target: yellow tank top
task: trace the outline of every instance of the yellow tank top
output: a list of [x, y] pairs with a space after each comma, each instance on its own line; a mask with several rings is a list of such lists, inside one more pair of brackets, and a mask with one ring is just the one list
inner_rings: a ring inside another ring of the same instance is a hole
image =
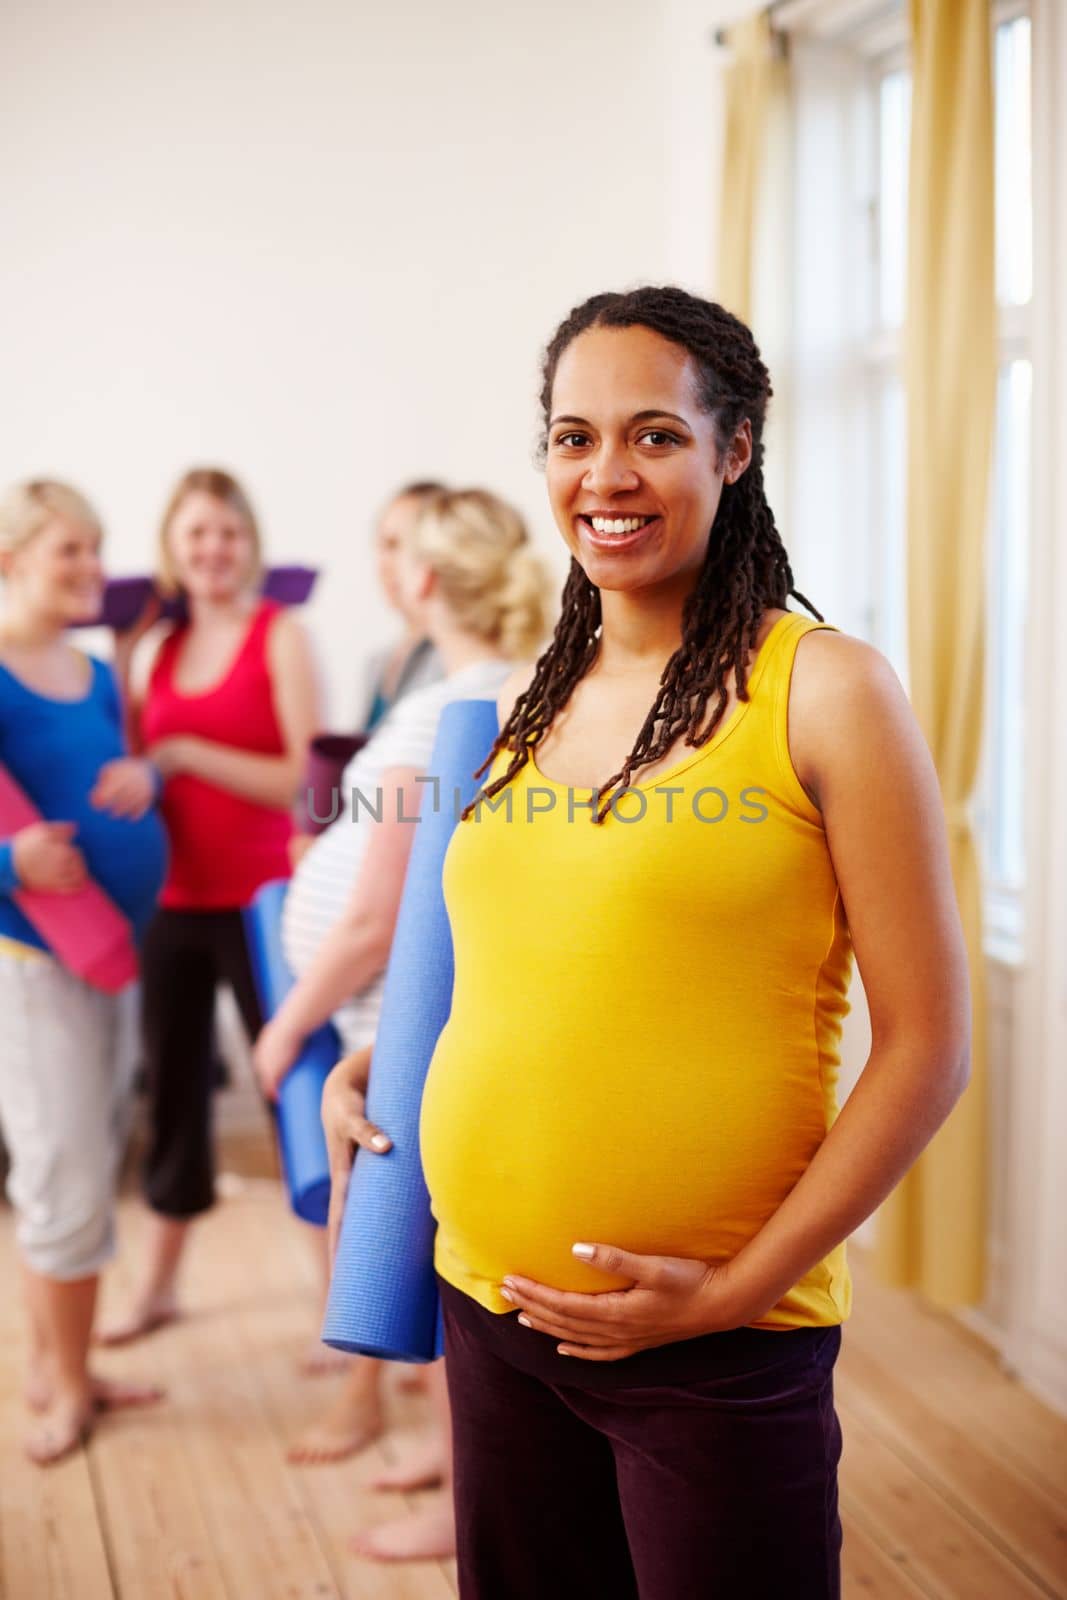
[[[777, 1209], [809, 1164], [835, 1118], [839, 1043], [852, 962], [850, 937], [821, 818], [799, 783], [787, 750], [787, 706], [792, 666], [799, 638], [820, 624], [792, 612], [774, 623], [752, 667], [748, 693], [704, 748], [690, 751], [669, 771], [622, 794], [602, 826], [588, 821], [589, 790], [572, 790], [541, 775], [533, 760], [491, 803], [456, 828], [445, 861], [444, 887], [456, 954], [452, 1011], [430, 1064], [421, 1117], [422, 1160], [438, 1227], [435, 1260], [442, 1277], [492, 1311], [507, 1312], [500, 1281], [511, 1272], [563, 1289], [595, 1292], [624, 1284], [577, 1261], [570, 1247], [579, 1240], [718, 1263], [731, 1259]], [[843, 1242], [751, 1326], [776, 1329], [841, 1323], [851, 1312], [851, 1287]], [[509, 758], [502, 752], [491, 771], [497, 777]]]

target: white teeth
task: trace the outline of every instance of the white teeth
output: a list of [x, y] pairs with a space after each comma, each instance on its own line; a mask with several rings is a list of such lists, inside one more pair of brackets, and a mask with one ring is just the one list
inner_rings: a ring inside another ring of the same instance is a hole
[[594, 531], [603, 534], [626, 534], [634, 532], [643, 526], [649, 519], [643, 516], [623, 519], [610, 519], [593, 515], [590, 519]]

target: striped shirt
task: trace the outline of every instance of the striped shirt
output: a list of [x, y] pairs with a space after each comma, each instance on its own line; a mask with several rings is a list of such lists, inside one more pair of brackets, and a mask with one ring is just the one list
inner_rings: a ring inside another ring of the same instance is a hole
[[[375, 811], [385, 818], [386, 808], [376, 802], [385, 772], [401, 767], [425, 771], [430, 762], [439, 717], [446, 704], [461, 699], [495, 699], [513, 663], [496, 659], [476, 662], [427, 687], [409, 693], [395, 703], [368, 742], [345, 768], [338, 802], [340, 809], [336, 822], [317, 838], [298, 864], [287, 895], [282, 927], [285, 957], [290, 968], [299, 978], [308, 970], [324, 938], [343, 915], [357, 878], [376, 820]], [[338, 1010], [333, 1019], [348, 1052], [372, 1042], [376, 1033], [385, 975], [383, 970]]]

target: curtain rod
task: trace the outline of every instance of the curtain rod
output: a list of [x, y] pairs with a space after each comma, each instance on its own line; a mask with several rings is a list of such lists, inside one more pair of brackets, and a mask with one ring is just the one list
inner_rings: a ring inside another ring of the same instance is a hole
[[[770, 3], [763, 8], [770, 18], [772, 23], [772, 47], [775, 54], [783, 56], [787, 53], [788, 45], [788, 36], [782, 31], [773, 28], [773, 14], [779, 10], [783, 0], [770, 0]], [[725, 48], [729, 42], [729, 27], [718, 27], [711, 31], [711, 40], [718, 48]]]
[[[810, 23], [817, 35], [827, 38], [851, 37], [855, 31], [869, 31], [874, 24], [889, 25], [895, 19], [903, 19], [905, 8], [901, 0], [770, 0], [762, 9], [769, 19], [775, 48], [787, 52], [789, 37], [797, 31], [807, 31]], [[717, 47], [728, 46], [730, 29], [735, 24], [716, 28], [709, 34]], [[775, 27], [775, 14], [781, 14], [781, 26]]]

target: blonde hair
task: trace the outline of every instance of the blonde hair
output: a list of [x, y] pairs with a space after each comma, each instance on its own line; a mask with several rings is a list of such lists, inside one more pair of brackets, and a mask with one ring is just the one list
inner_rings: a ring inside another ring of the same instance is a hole
[[253, 566], [248, 580], [249, 586], [258, 586], [263, 576], [263, 545], [258, 523], [249, 498], [235, 477], [221, 468], [193, 468], [184, 473], [170, 496], [162, 517], [159, 531], [156, 580], [158, 587], [167, 595], [179, 593], [180, 584], [176, 575], [168, 542], [170, 524], [186, 497], [192, 492], [203, 492], [226, 505], [240, 516], [249, 529], [253, 548]]
[[0, 499], [0, 553], [12, 554], [25, 546], [54, 518], [59, 517], [95, 528], [102, 533], [102, 525], [98, 516], [85, 497], [72, 487], [56, 480], [38, 479], [16, 483]]
[[526, 526], [519, 512], [486, 489], [437, 492], [428, 498], [409, 534], [411, 552], [436, 573], [444, 601], [462, 629], [498, 646], [508, 658], [526, 659], [533, 656], [547, 633], [550, 586], [545, 566], [532, 551]]

